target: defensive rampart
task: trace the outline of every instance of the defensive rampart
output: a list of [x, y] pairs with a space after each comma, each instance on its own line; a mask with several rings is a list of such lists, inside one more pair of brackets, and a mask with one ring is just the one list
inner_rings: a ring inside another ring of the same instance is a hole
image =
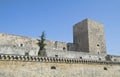
[[11, 55], [0, 55], [0, 77], [119, 77], [120, 75], [120, 62], [103, 61], [86, 60], [76, 59], [59, 58], [47, 57], [30, 56]]
[[[86, 19], [81, 22], [75, 25], [73, 29], [74, 38], [72, 39], [74, 40], [73, 43], [68, 43], [55, 41], [45, 40], [45, 43], [46, 45], [44, 50], [41, 50], [40, 54], [38, 57], [38, 52], [40, 47], [37, 45], [38, 41], [38, 39], [21, 36], [14, 35], [2, 33], [0, 33], [0, 77], [120, 77], [120, 56], [110, 55], [106, 54], [106, 48], [104, 34], [104, 30], [103, 25], [98, 23], [95, 21], [88, 19]], [[45, 53], [45, 55], [42, 54]]]

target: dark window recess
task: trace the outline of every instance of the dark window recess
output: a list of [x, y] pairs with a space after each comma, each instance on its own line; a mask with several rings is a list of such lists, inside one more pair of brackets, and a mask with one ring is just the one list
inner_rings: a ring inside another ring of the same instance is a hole
[[55, 55], [55, 57], [58, 57], [58, 55]]
[[98, 54], [100, 54], [99, 51]]
[[56, 69], [56, 67], [54, 66], [52, 66], [51, 69]]
[[63, 47], [63, 51], [64, 50], [67, 48]]
[[101, 60], [101, 58], [98, 59]]
[[79, 58], [82, 59], [82, 57]]
[[21, 47], [23, 47], [23, 44], [20, 44]]
[[106, 66], [105, 68], [104, 66], [104, 70], [107, 70]]
[[97, 46], [100, 46], [98, 43]]

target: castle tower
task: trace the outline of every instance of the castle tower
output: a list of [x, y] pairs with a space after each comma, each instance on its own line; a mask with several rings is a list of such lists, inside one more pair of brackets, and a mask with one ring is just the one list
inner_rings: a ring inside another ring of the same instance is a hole
[[106, 54], [106, 46], [104, 32], [104, 28], [103, 24], [97, 22], [89, 19], [86, 19], [78, 23], [73, 26], [73, 39], [74, 39], [73, 41], [76, 45], [77, 43], [77, 51], [88, 52], [88, 53], [97, 54]]

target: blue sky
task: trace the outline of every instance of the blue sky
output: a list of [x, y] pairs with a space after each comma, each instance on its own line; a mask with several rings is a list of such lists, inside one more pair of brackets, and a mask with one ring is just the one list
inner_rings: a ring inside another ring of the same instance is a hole
[[12, 34], [27, 36], [36, 38], [41, 35], [41, 32], [45, 30], [47, 39], [52, 40], [62, 41], [67, 42], [72, 42], [73, 38], [73, 35], [72, 28], [74, 24], [86, 18], [89, 18], [95, 20], [104, 24], [105, 26], [106, 40], [107, 46], [107, 50], [108, 54], [111, 54], [120, 55], [120, 25], [120, 0], [0, 0], [0, 32]]

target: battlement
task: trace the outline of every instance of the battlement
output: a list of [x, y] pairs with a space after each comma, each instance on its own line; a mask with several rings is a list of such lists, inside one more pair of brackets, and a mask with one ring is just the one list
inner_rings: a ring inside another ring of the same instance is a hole
[[67, 58], [63, 58], [49, 57], [45, 57], [31, 56], [17, 55], [9, 55], [5, 54], [7, 55], [3, 54], [0, 54], [0, 60], [3, 61], [17, 61], [15, 60], [19, 61], [23, 61], [28, 62], [28, 61], [32, 62], [30, 61], [35, 62], [44, 62], [48, 63], [46, 62], [51, 63], [72, 63], [76, 64], [77, 63], [90, 64], [106, 64], [104, 65], [108, 64], [106, 65], [111, 64], [109, 65], [114, 64], [112, 65], [117, 64], [118, 64], [119, 66], [120, 62], [105, 61], [91, 60], [81, 59], [73, 58], [75, 59]]

